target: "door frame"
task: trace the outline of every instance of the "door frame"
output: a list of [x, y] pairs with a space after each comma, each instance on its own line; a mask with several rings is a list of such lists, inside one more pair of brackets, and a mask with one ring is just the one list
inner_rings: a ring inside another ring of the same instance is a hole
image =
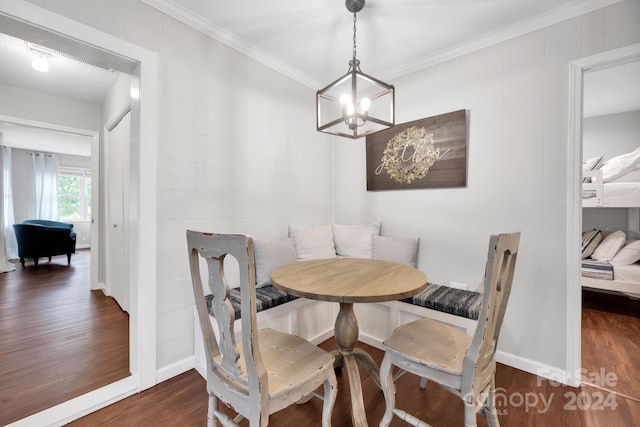
[[567, 157], [566, 229], [567, 233], [566, 251], [567, 293], [567, 337], [566, 358], [567, 373], [566, 383], [573, 386], [578, 387], [581, 381], [581, 312], [582, 306], [581, 261], [582, 206], [581, 202], [582, 164], [583, 95], [584, 73], [640, 59], [640, 43], [617, 49], [576, 60], [569, 64], [569, 111]]
[[96, 58], [108, 61], [111, 68], [132, 74], [132, 124], [131, 159], [136, 165], [132, 167], [130, 200], [131, 214], [130, 251], [131, 257], [129, 273], [131, 287], [130, 340], [130, 362], [131, 376], [18, 421], [13, 425], [62, 425], [156, 384], [156, 215], [156, 167], [158, 60], [156, 53], [91, 27], [22, 0], [1, 1], [0, 2], [0, 21], [6, 30], [10, 29], [23, 39], [29, 39], [23, 35], [44, 34], [70, 46], [77, 52], [89, 52]]

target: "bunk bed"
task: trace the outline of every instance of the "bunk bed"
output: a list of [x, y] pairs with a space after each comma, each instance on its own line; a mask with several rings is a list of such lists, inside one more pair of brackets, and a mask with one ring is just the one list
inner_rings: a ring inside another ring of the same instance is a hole
[[[586, 288], [621, 293], [633, 298], [640, 298], [640, 240], [640, 200], [640, 147], [633, 152], [620, 156], [604, 163], [602, 157], [585, 162], [583, 170], [582, 197], [582, 208], [628, 208], [627, 230], [617, 232], [624, 233], [624, 239], [608, 256], [600, 254], [596, 259], [591, 258], [591, 254], [586, 254], [585, 240], [583, 235], [582, 287]], [[601, 235], [602, 243], [590, 240], [592, 253], [596, 244], [604, 244], [605, 237]], [[609, 231], [602, 234], [612, 234], [610, 229]]]
[[[626, 181], [604, 182], [602, 169], [590, 171], [584, 171], [583, 176], [589, 180], [583, 183], [582, 188], [582, 205], [584, 208], [593, 207], [640, 208], [640, 181]], [[634, 225], [638, 229], [638, 222]]]

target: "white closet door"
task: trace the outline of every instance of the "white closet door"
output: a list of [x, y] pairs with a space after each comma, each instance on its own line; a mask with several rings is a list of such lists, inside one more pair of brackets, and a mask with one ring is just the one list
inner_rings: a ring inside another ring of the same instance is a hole
[[130, 113], [127, 113], [119, 123], [108, 133], [105, 147], [106, 155], [106, 179], [108, 212], [106, 239], [106, 279], [107, 293], [113, 297], [124, 311], [129, 311], [129, 258], [128, 254], [129, 222], [128, 212], [129, 206], [129, 161], [130, 133]]

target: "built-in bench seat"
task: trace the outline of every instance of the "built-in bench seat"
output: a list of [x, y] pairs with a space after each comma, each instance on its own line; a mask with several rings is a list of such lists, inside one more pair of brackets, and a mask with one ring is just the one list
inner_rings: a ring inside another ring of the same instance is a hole
[[[256, 311], [261, 312], [280, 305], [294, 300], [298, 298], [279, 290], [272, 285], [267, 285], [267, 286], [256, 288]], [[229, 293], [229, 300], [235, 312], [235, 319], [237, 320], [241, 318], [241, 299], [240, 288], [232, 288]], [[212, 303], [213, 295], [210, 294], [205, 297], [209, 314], [213, 317]]]
[[431, 283], [428, 283], [426, 289], [420, 293], [410, 298], [404, 299], [400, 301], [434, 310], [474, 320], [478, 319], [479, 314], [482, 301], [482, 295], [478, 292], [444, 286]]
[[[401, 301], [407, 303], [450, 314], [474, 320], [478, 319], [482, 298], [481, 293], [429, 283], [426, 289], [411, 298], [402, 299]], [[279, 290], [272, 285], [256, 288], [256, 306], [257, 312], [261, 312], [297, 299], [298, 298]], [[241, 297], [239, 288], [230, 289], [229, 300], [233, 306], [236, 320], [241, 318]], [[213, 296], [210, 294], [206, 296], [207, 307], [213, 317], [211, 302]]]

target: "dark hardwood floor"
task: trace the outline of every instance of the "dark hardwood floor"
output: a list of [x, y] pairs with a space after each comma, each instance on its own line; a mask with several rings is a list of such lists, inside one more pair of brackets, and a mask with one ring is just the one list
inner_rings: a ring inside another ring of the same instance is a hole
[[[110, 298], [103, 297], [100, 292], [86, 292], [88, 279], [77, 279], [88, 266], [88, 255], [84, 268], [77, 256], [69, 269], [64, 259], [42, 264], [38, 271], [27, 269], [0, 275], [0, 425], [22, 417], [128, 375], [128, 333], [126, 316]], [[586, 373], [613, 372], [616, 376], [615, 385], [609, 389], [584, 385], [580, 388], [560, 386], [499, 363], [496, 376], [500, 422], [504, 426], [640, 426], [640, 366], [637, 362], [640, 317], [638, 301], [606, 295], [585, 292], [583, 316], [583, 363]], [[143, 392], [72, 422], [70, 426], [147, 426], [206, 426], [207, 398], [204, 381], [193, 369]], [[435, 426], [463, 426], [463, 403], [431, 382], [425, 390], [419, 390], [417, 377], [406, 375], [397, 381], [397, 405]], [[293, 406], [271, 416], [269, 425], [302, 427], [320, 425], [322, 402], [313, 398], [309, 403]], [[383, 394], [363, 370], [364, 401], [370, 426], [377, 425], [384, 411]], [[350, 426], [350, 404], [345, 374], [338, 372], [339, 392], [332, 419], [334, 427]], [[379, 364], [383, 352], [361, 344]], [[112, 344], [97, 334], [97, 330], [118, 336]], [[36, 279], [43, 274], [65, 277], [46, 281]], [[327, 350], [335, 348], [335, 342], [331, 339], [320, 345]], [[75, 281], [84, 281], [77, 291], [70, 291]], [[395, 418], [392, 427], [408, 425]], [[483, 417], [478, 417], [478, 426], [488, 425]], [[81, 348], [82, 338], [90, 338]]]
[[589, 291], [583, 291], [582, 332], [582, 367], [587, 377], [585, 381], [607, 390], [640, 402], [640, 301], [631, 299], [625, 296]]
[[[502, 426], [608, 426], [637, 426], [640, 422], [640, 403], [617, 396], [600, 409], [587, 409], [583, 398], [576, 401], [572, 398], [582, 393], [591, 397], [600, 390], [583, 387], [579, 389], [563, 386], [556, 386], [527, 373], [499, 364], [496, 379], [498, 390], [499, 418]], [[114, 426], [206, 426], [207, 398], [204, 380], [193, 369], [143, 392], [80, 419], [69, 425], [75, 427], [103, 425]], [[398, 406], [415, 414], [433, 426], [464, 426], [462, 401], [430, 382], [426, 390], [420, 390], [417, 377], [406, 375], [397, 380], [397, 398]], [[322, 412], [322, 402], [316, 398], [307, 403], [290, 407], [271, 416], [269, 425], [291, 427], [319, 426]], [[384, 399], [382, 393], [362, 369], [365, 408], [370, 426], [377, 426], [384, 411]], [[349, 400], [346, 375], [338, 371], [338, 396], [331, 423], [335, 427], [351, 427]], [[379, 363], [383, 352], [361, 344]], [[395, 417], [390, 426], [398, 427], [409, 425]], [[326, 349], [333, 349], [335, 344], [331, 338], [320, 346]], [[487, 426], [486, 420], [479, 415], [477, 424], [482, 427]], [[247, 427], [248, 423], [244, 420], [239, 425]], [[615, 404], [615, 408], [609, 407], [608, 403]]]
[[[637, 328], [639, 315], [638, 302], [625, 298], [586, 293], [583, 315], [583, 352], [585, 373], [615, 372], [620, 380], [610, 391], [587, 385], [577, 388], [558, 385], [499, 363], [496, 376], [499, 417], [502, 426], [556, 426], [577, 427], [587, 426], [628, 427], [640, 425], [640, 400], [630, 396], [640, 385], [637, 345], [640, 339]], [[72, 423], [76, 427], [101, 425], [124, 426], [150, 425], [167, 426], [206, 426], [207, 398], [204, 380], [193, 369], [139, 394], [89, 415]], [[464, 426], [463, 405], [460, 400], [431, 382], [425, 391], [420, 389], [418, 379], [407, 374], [397, 381], [397, 405], [434, 426]], [[270, 425], [287, 427], [320, 426], [322, 403], [316, 398], [304, 404], [293, 406], [270, 416]], [[369, 424], [376, 427], [384, 411], [384, 397], [365, 371], [361, 371], [365, 406]], [[338, 398], [332, 417], [333, 427], [351, 426], [347, 378], [342, 372], [338, 372]], [[380, 350], [361, 344], [379, 364], [383, 355]], [[327, 350], [335, 349], [335, 342], [331, 339], [320, 345]], [[397, 427], [409, 425], [395, 417], [390, 426]], [[486, 420], [479, 415], [478, 426], [487, 426]], [[240, 426], [248, 426], [245, 419]]]
[[67, 256], [53, 257], [51, 263], [44, 257], [36, 270], [31, 262], [27, 262], [24, 269], [16, 260], [17, 270], [0, 274], [0, 425], [4, 425], [129, 376], [129, 345], [128, 314], [122, 311], [112, 298], [104, 296], [102, 292], [89, 290], [90, 250], [80, 250], [72, 256], [71, 265], [67, 266]]

